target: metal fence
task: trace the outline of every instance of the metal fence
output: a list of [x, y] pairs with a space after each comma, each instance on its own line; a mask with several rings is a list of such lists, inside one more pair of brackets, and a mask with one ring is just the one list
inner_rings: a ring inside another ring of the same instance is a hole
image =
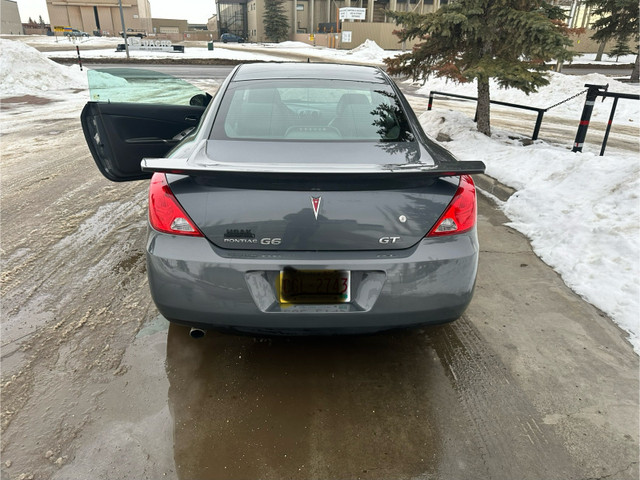
[[602, 85], [584, 84], [587, 89], [587, 95], [583, 109], [572, 151], [575, 152], [581, 152], [585, 141], [586, 135], [589, 125], [591, 116], [597, 97], [600, 96], [604, 98], [614, 98], [607, 126], [601, 147], [600, 155], [603, 157], [619, 99], [623, 99], [640, 100], [640, 95], [628, 94], [624, 93], [608, 92], [608, 85]]

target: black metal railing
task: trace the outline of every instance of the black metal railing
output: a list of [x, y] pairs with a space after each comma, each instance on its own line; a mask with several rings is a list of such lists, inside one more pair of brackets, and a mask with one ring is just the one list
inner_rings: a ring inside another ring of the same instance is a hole
[[[532, 140], [537, 140], [544, 114], [548, 109], [553, 107], [545, 108], [547, 109], [528, 106], [493, 100], [489, 100], [491, 104], [506, 106], [526, 110], [537, 112], [537, 118], [532, 136]], [[429, 101], [427, 110], [431, 110], [433, 104], [434, 96], [438, 95], [469, 100], [477, 101], [477, 97], [455, 94], [437, 91], [431, 91], [429, 95]], [[477, 121], [477, 112], [474, 121]]]
[[624, 93], [608, 92], [608, 85], [602, 85], [584, 84], [587, 89], [587, 95], [577, 132], [572, 151], [575, 152], [581, 152], [586, 138], [586, 134], [589, 126], [591, 115], [595, 105], [595, 102], [598, 96], [605, 98], [614, 98], [607, 126], [601, 147], [600, 156], [603, 156], [607, 143], [613, 120], [619, 99], [625, 99], [640, 100], [640, 95], [628, 94]]

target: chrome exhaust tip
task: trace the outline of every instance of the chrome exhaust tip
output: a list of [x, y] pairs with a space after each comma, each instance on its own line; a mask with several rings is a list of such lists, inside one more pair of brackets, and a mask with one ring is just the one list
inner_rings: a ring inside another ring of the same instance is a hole
[[198, 328], [191, 328], [189, 334], [191, 338], [198, 339], [204, 337], [206, 333], [206, 331]]

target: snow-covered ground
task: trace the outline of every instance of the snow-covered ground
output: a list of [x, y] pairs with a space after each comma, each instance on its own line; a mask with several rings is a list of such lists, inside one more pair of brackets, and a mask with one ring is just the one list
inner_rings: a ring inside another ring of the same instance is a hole
[[[586, 90], [585, 84], [609, 85], [608, 90], [614, 92], [636, 94], [640, 93], [640, 86], [621, 82], [597, 73], [578, 76], [549, 72], [550, 84], [540, 88], [537, 93], [528, 95], [517, 89], [501, 89], [495, 81], [491, 81], [491, 99], [506, 102], [540, 108], [549, 108], [577, 94]], [[459, 84], [444, 78], [430, 78], [418, 91], [422, 94], [427, 96], [431, 90], [475, 97], [477, 95], [476, 82]], [[640, 101], [626, 100], [619, 100], [616, 109], [614, 120], [614, 125], [626, 124], [640, 127]], [[550, 110], [547, 114], [573, 121], [578, 122], [585, 102], [585, 95], [581, 95]], [[598, 98], [592, 114], [592, 120], [597, 121], [607, 122], [613, 102], [613, 98]], [[437, 96], [433, 105], [437, 105]]]
[[635, 55], [623, 55], [618, 58], [614, 56], [610, 56], [605, 53], [600, 61], [595, 61], [596, 54], [585, 53], [583, 54], [579, 54], [574, 57], [571, 63], [585, 63], [606, 65], [619, 64], [632, 64], [635, 60]]
[[[568, 138], [566, 147], [550, 145], [540, 140], [527, 147], [509, 138], [508, 132], [495, 131], [491, 139], [476, 132], [474, 123], [465, 115], [440, 109], [422, 114], [421, 121], [427, 133], [434, 137], [441, 131], [453, 139], [444, 145], [461, 159], [477, 159], [486, 162], [488, 174], [518, 190], [502, 207], [511, 220], [511, 225], [528, 236], [537, 254], [557, 271], [572, 289], [605, 312], [627, 332], [636, 352], [640, 353], [640, 159], [637, 152], [627, 153], [611, 149], [604, 157], [597, 156], [597, 150], [576, 154], [569, 151], [573, 139]], [[29, 122], [36, 111], [39, 118], [77, 118], [87, 97], [86, 71], [82, 73], [77, 66], [60, 66], [21, 42], [0, 39], [0, 100], [23, 95], [30, 95], [51, 100], [51, 104], [15, 106], [7, 113], [2, 109], [1, 128], [4, 134], [19, 124]], [[492, 98], [543, 107], [548, 107], [583, 90], [585, 83], [609, 83], [609, 91], [640, 93], [640, 86], [621, 83], [600, 75], [573, 76], [550, 74], [551, 84], [528, 97], [517, 90], [492, 88]], [[349, 52], [315, 48], [292, 42], [277, 45], [264, 45], [273, 52], [303, 52], [310, 47], [315, 55], [343, 59], [348, 63], [358, 56], [376, 64], [389, 55], [371, 41]], [[640, 101], [619, 101], [615, 122], [633, 126], [640, 126]], [[473, 84], [463, 86], [432, 78], [424, 85], [423, 91], [437, 90], [476, 95]], [[556, 116], [578, 122], [584, 100], [581, 96], [551, 111]], [[219, 48], [216, 44], [215, 55], [231, 55], [217, 58], [259, 59], [255, 52]], [[608, 121], [609, 100], [603, 104], [598, 100], [593, 119]], [[213, 53], [205, 49], [194, 49], [202, 59]], [[107, 56], [122, 56], [111, 49], [97, 50]], [[42, 41], [50, 44], [53, 40], [45, 37]], [[248, 56], [240, 58], [238, 52]]]

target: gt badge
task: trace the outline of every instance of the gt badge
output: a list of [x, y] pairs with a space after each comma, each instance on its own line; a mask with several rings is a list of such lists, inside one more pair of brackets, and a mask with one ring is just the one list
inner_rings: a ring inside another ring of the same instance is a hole
[[315, 217], [316, 221], [318, 218], [318, 214], [321, 201], [321, 197], [311, 197], [312, 204]]

